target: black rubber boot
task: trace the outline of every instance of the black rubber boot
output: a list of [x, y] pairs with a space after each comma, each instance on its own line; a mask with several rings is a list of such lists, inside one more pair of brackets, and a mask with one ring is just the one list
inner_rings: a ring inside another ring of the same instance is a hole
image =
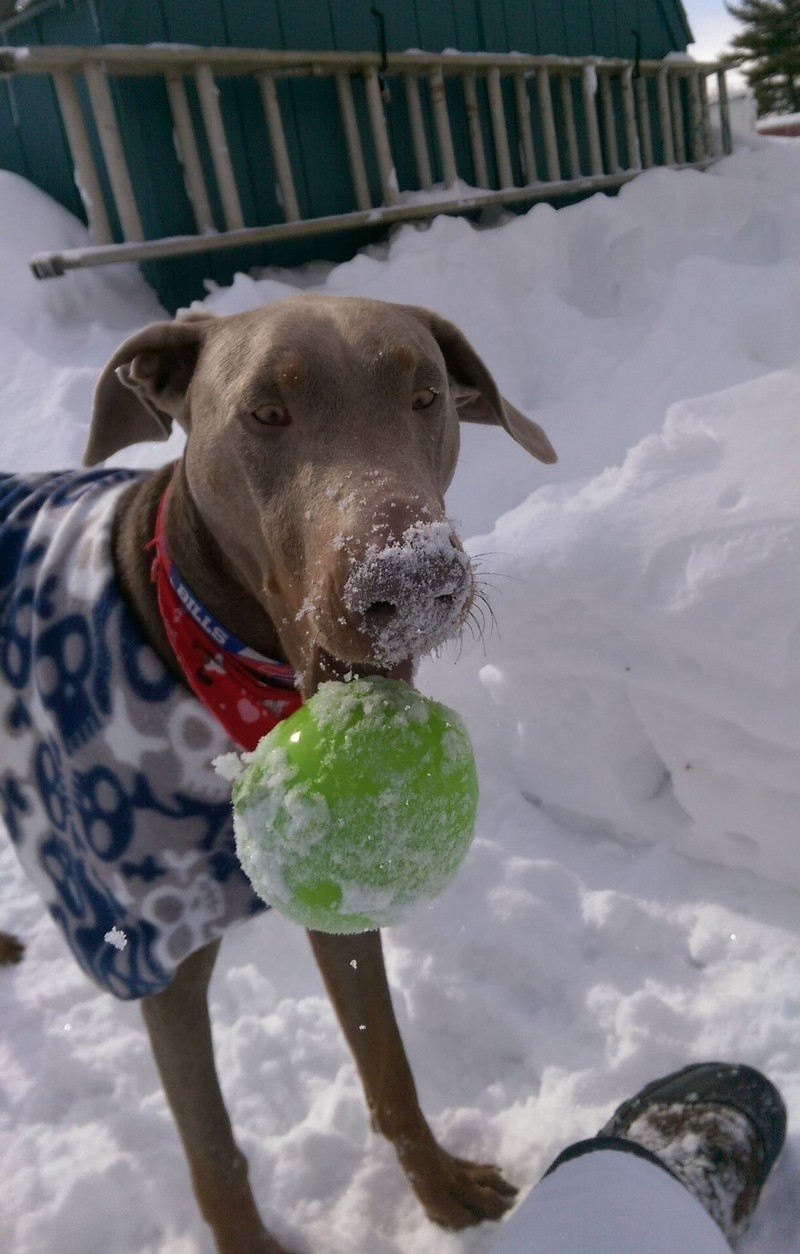
[[746, 1228], [764, 1184], [784, 1144], [786, 1129], [786, 1108], [778, 1091], [766, 1077], [748, 1066], [714, 1062], [691, 1065], [651, 1083], [618, 1107], [597, 1138], [627, 1141], [648, 1151], [696, 1197], [730, 1240], [735, 1240]]

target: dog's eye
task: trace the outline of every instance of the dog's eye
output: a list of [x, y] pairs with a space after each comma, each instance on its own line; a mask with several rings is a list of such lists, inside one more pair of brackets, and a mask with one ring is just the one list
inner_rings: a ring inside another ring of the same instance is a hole
[[412, 404], [413, 410], [423, 410], [429, 408], [439, 395], [439, 391], [431, 387], [427, 387], [419, 390], [414, 393]]
[[276, 427], [285, 427], [290, 424], [291, 418], [288, 411], [285, 407], [278, 404], [268, 404], [259, 407], [252, 411], [252, 416], [261, 424], [265, 426]]

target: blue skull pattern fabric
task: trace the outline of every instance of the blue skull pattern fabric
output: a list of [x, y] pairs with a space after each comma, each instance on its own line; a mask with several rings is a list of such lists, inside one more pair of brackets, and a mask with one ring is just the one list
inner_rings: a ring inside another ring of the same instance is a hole
[[[236, 923], [265, 909], [244, 875], [234, 849], [229, 784], [215, 774], [210, 761], [234, 747], [215, 720], [169, 671], [151, 648], [123, 599], [112, 567], [112, 527], [117, 502], [139, 472], [109, 470], [0, 476], [0, 814], [22, 864], [87, 975], [119, 998], [140, 998], [167, 987], [182, 959]], [[124, 947], [105, 938], [124, 934]]]

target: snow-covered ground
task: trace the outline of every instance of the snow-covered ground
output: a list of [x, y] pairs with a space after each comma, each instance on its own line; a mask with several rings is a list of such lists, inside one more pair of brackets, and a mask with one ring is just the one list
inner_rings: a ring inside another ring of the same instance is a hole
[[[599, 196], [558, 213], [545, 204], [484, 231], [452, 218], [398, 230], [390, 244], [337, 267], [238, 279], [206, 300], [218, 312], [238, 311], [305, 287], [430, 305], [459, 323], [491, 366], [507, 396], [542, 423], [561, 454], [553, 469], [532, 462], [498, 430], [469, 428], [449, 504], [487, 581], [497, 625], [421, 667], [420, 686], [463, 712], [476, 746], [482, 790], [477, 841], [455, 883], [438, 902], [386, 936], [400, 1020], [427, 1112], [449, 1148], [495, 1159], [525, 1191], [566, 1143], [595, 1131], [616, 1103], [652, 1077], [698, 1058], [740, 1059], [768, 1071], [790, 1105], [790, 1148], [775, 1174], [743, 1250], [772, 1254], [797, 1251], [800, 1083], [800, 144], [755, 139], [707, 173], [651, 171], [610, 199]], [[11, 1254], [185, 1254], [209, 1249], [135, 1008], [97, 993], [74, 966], [4, 843], [0, 853], [0, 922], [27, 940], [26, 962], [0, 974], [0, 1246]], [[229, 935], [211, 990], [225, 1092], [269, 1223], [298, 1254], [474, 1254], [491, 1249], [491, 1229], [453, 1236], [431, 1228], [412, 1199], [388, 1148], [369, 1132], [358, 1084], [300, 928], [271, 913]], [[83, 228], [14, 176], [0, 175], [0, 341], [3, 468], [52, 468], [79, 464], [95, 375], [122, 337], [161, 311], [137, 274], [112, 268], [36, 285], [24, 263], [37, 248], [82, 243]], [[139, 446], [118, 460], [153, 466], [179, 447]]]

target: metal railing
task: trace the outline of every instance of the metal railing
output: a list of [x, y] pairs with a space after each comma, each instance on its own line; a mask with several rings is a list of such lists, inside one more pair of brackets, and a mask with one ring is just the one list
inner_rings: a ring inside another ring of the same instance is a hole
[[[169, 257], [464, 212], [490, 206], [557, 198], [619, 186], [654, 164], [701, 168], [732, 149], [724, 67], [678, 59], [646, 61], [509, 54], [347, 53], [164, 46], [22, 47], [0, 51], [0, 74], [47, 75], [52, 79], [94, 243], [86, 248], [38, 254], [31, 263], [38, 277], [49, 277], [77, 267]], [[168, 101], [177, 153], [197, 233], [146, 239], [114, 96], [116, 80], [133, 77], [162, 79]], [[328, 80], [348, 162], [352, 208], [329, 216], [304, 215], [286, 127], [287, 82]], [[252, 118], [271, 154], [283, 221], [247, 222], [218, 94], [221, 79], [255, 79], [260, 93], [261, 117]], [[400, 187], [387, 114], [411, 141], [413, 175]], [[719, 126], [712, 127], [707, 84], [715, 78]], [[122, 242], [114, 242], [112, 214], [121, 226]]]

